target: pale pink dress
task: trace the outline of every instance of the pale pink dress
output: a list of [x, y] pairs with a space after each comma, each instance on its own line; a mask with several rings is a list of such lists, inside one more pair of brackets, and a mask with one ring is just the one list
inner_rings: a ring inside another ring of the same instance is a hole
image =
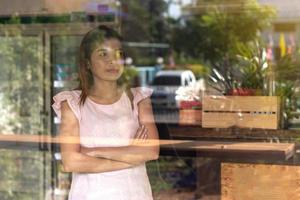
[[[131, 102], [125, 91], [117, 102], [107, 105], [99, 104], [87, 97], [84, 106], [79, 107], [78, 103], [81, 92], [80, 90], [66, 91], [61, 92], [53, 97], [54, 101], [53, 108], [59, 118], [61, 117], [61, 102], [66, 100], [78, 119], [80, 128], [80, 142], [82, 146], [89, 147], [112, 147], [125, 146], [130, 144], [130, 139], [133, 138], [139, 126], [138, 113], [138, 103], [152, 94], [152, 89], [144, 87], [140, 87], [131, 89], [134, 98], [133, 102], [134, 110], [131, 110]], [[98, 173], [72, 173], [72, 182], [69, 194], [69, 200], [152, 200], [152, 193], [146, 169], [145, 163], [134, 167], [110, 172]]]

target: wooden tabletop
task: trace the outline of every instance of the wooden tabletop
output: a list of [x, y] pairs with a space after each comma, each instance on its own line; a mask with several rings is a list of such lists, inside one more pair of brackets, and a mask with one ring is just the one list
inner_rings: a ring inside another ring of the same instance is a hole
[[[160, 140], [161, 151], [175, 150], [178, 151], [195, 152], [198, 156], [203, 157], [236, 158], [259, 159], [287, 160], [291, 158], [294, 154], [295, 150], [295, 143], [275, 143], [259, 142], [217, 141], [207, 141], [187, 140], [183, 140], [177, 139], [175, 140]], [[27, 135], [4, 135], [0, 134], [0, 148], [13, 149], [31, 149], [35, 148], [40, 149], [40, 145], [43, 144], [50, 145], [52, 142], [57, 144], [66, 142], [70, 143], [75, 142], [79, 142], [71, 137], [53, 137], [49, 136]], [[149, 145], [151, 145], [151, 141], [149, 141]], [[186, 134], [191, 134], [187, 132]]]
[[175, 139], [178, 138], [182, 138], [196, 140], [201, 138], [218, 139], [229, 139], [260, 140], [274, 140], [295, 141], [300, 139], [300, 130], [282, 130], [284, 129], [276, 130], [260, 129], [238, 128], [234, 127], [230, 128], [203, 128], [200, 126], [194, 126], [172, 125], [167, 125], [170, 137]]
[[287, 160], [291, 158], [294, 154], [295, 144], [291, 143], [274, 143], [252, 142], [235, 142], [213, 141], [184, 141], [176, 140], [176, 143], [169, 143], [161, 144], [161, 150], [166, 151], [166, 150], [187, 151], [192, 151], [196, 152], [198, 156], [205, 157], [235, 158], [260, 159]]

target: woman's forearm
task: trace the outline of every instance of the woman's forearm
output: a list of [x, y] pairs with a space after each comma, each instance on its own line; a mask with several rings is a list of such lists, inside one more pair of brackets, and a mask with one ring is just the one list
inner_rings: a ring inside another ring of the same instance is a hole
[[135, 166], [124, 162], [117, 161], [103, 158], [98, 158], [82, 154], [83, 153], [77, 152], [67, 153], [65, 152], [63, 156], [63, 167], [65, 172], [89, 173], [96, 173], [107, 172], [125, 169]]
[[158, 158], [159, 154], [159, 148], [157, 144], [155, 142], [155, 145], [142, 145], [136, 146], [132, 145], [121, 147], [97, 147], [93, 148], [81, 147], [81, 152], [88, 155], [95, 157], [105, 158], [119, 161], [124, 162], [135, 165], [143, 163], [151, 160], [155, 160]]

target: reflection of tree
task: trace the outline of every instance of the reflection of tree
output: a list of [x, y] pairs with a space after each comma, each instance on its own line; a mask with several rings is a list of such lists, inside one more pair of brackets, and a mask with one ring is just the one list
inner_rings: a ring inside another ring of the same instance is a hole
[[0, 121], [1, 127], [1, 132], [36, 134], [41, 131], [42, 125], [41, 126], [40, 111], [43, 103], [42, 94], [42, 67], [40, 64], [40, 59], [39, 38], [30, 36], [22, 36], [18, 31], [14, 31], [13, 34], [6, 34], [6, 36], [0, 37], [1, 44], [0, 49], [1, 73], [0, 77], [1, 85], [1, 98], [0, 105], [1, 109], [0, 114], [1, 116], [5, 115], [7, 119], [0, 118], [1, 119], [6, 121]]
[[[127, 0], [122, 2], [123, 11], [122, 26], [122, 35], [125, 41], [134, 42], [145, 42], [164, 43], [168, 42], [170, 36], [166, 16], [165, 18], [164, 14], [167, 10], [167, 3], [163, 0]], [[154, 49], [146, 48], [129, 48], [125, 50], [129, 57], [132, 57], [135, 64], [137, 63], [146, 65], [155, 63], [156, 58], [150, 58], [153, 53], [161, 54], [161, 52], [155, 52]]]
[[[261, 89], [263, 87], [264, 71], [261, 66], [262, 62], [257, 62], [255, 57], [261, 57], [261, 32], [270, 25], [271, 20], [274, 15], [274, 9], [258, 4], [256, 0], [231, 0], [227, 1], [221, 0], [215, 0], [208, 3], [199, 0], [198, 2], [204, 6], [195, 7], [199, 10], [197, 15], [194, 15], [187, 19], [185, 24], [179, 26], [173, 31], [174, 47], [179, 59], [186, 61], [195, 60], [199, 63], [205, 62], [209, 66], [211, 66], [211, 81], [210, 85], [224, 93], [228, 92], [241, 82], [244, 87], [257, 88]], [[244, 59], [241, 63], [241, 56], [236, 56], [245, 53], [249, 55], [243, 56]], [[258, 43], [260, 46], [255, 45]]]
[[[42, 69], [40, 39], [38, 36], [23, 36], [18, 28], [9, 29], [3, 26], [7, 31], [4, 35], [0, 36], [0, 61], [1, 65], [0, 82], [0, 134], [37, 134], [42, 133], [43, 128], [41, 116], [41, 110], [43, 103], [43, 73]], [[0, 168], [0, 200], [18, 199], [22, 200], [37, 199], [43, 199], [43, 194], [42, 185], [44, 177], [43, 172], [43, 166], [45, 161], [44, 152], [36, 151], [8, 150], [0, 149]]]
[[14, 129], [14, 127], [18, 127], [21, 125], [13, 122], [16, 122], [15, 118], [18, 117], [15, 115], [17, 114], [11, 111], [15, 108], [13, 108], [13, 105], [11, 105], [7, 102], [7, 98], [5, 98], [3, 94], [0, 94], [1, 95], [0, 100], [0, 129], [2, 133], [1, 134], [13, 133]]
[[[49, 185], [50, 178], [49, 177], [45, 180], [44, 180], [43, 176], [43, 167], [44, 161], [43, 156], [44, 152], [32, 151], [5, 150], [4, 150], [0, 150], [1, 155], [0, 162], [0, 200], [25, 200], [40, 199], [44, 199], [43, 194], [43, 189], [42, 185], [43, 181], [45, 181], [45, 185]], [[44, 167], [46, 168], [45, 171], [49, 171], [50, 165]], [[49, 153], [46, 157], [47, 160], [51, 159]]]
[[299, 53], [295, 53], [295, 55], [287, 55], [279, 59], [274, 68], [276, 69], [274, 69], [276, 76], [276, 95], [281, 97], [282, 104], [283, 120], [284, 125], [283, 123], [284, 128], [287, 128], [288, 124], [288, 120], [292, 119], [294, 117], [292, 112], [296, 112], [298, 108], [297, 107], [297, 102], [299, 95], [299, 93], [297, 93], [297, 88], [299, 88], [300, 83], [299, 79], [300, 73], [299, 64], [300, 66], [300, 55]]
[[[176, 53], [185, 58], [192, 58], [201, 61], [209, 62], [220, 71], [226, 75], [230, 69], [230, 66], [237, 62], [236, 55], [239, 54], [239, 48], [240, 44], [249, 44], [252, 42], [260, 39], [260, 32], [266, 28], [269, 24], [274, 12], [271, 8], [259, 5], [255, 0], [244, 0], [242, 4], [240, 0], [223, 1], [217, 0], [211, 5], [223, 5], [224, 9], [220, 6], [210, 6], [198, 12], [200, 14], [192, 16], [186, 20], [185, 24], [181, 25], [174, 29], [173, 33], [174, 47]], [[226, 7], [228, 5], [238, 5], [240, 6]], [[249, 46], [250, 50], [253, 47]]]
[[143, 42], [166, 42], [166, 27], [167, 29], [166, 19], [163, 14], [167, 11], [167, 3], [163, 0], [146, 0], [142, 1], [138, 0], [130, 0], [122, 2], [123, 7], [122, 30], [122, 35], [126, 41]]

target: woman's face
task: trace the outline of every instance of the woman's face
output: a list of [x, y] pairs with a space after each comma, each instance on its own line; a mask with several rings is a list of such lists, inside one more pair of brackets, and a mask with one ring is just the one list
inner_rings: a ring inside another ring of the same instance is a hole
[[90, 66], [94, 79], [100, 79], [106, 81], [117, 81], [117, 80], [122, 74], [124, 69], [123, 52], [121, 48], [121, 44], [119, 40], [115, 39], [108, 39], [103, 42], [103, 43], [98, 45], [92, 53], [91, 55], [90, 62]]

